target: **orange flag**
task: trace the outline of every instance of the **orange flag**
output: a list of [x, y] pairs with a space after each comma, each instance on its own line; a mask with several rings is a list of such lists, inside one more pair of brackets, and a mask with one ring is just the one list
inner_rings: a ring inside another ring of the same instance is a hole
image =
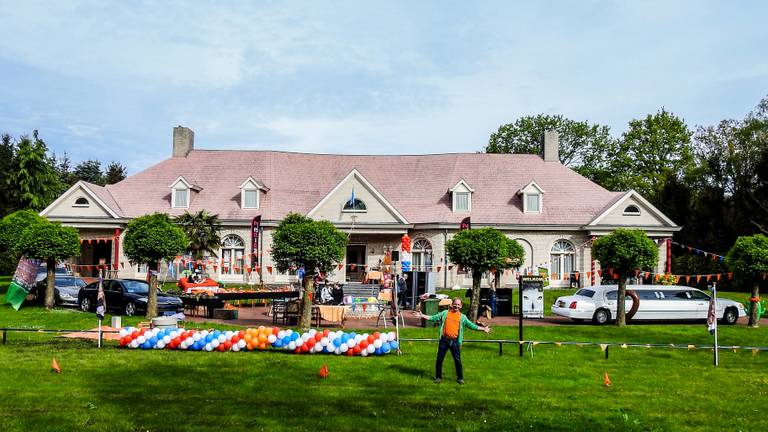
[[267, 266], [267, 271], [271, 274], [272, 274], [273, 268], [272, 266]]
[[55, 357], [52, 358], [52, 363], [51, 367], [53, 372], [57, 373], [61, 373], [61, 369]]
[[340, 264], [342, 263], [338, 264], [338, 269], [341, 270], [344, 266], [344, 264]]
[[440, 272], [442, 267], [438, 265], [437, 267], [436, 265], [436, 268], [437, 272]]
[[604, 374], [604, 384], [606, 387], [610, 387], [612, 384], [610, 379], [606, 371]]

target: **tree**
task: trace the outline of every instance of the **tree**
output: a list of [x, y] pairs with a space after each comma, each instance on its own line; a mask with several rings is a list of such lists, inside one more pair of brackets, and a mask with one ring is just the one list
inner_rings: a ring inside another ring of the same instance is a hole
[[61, 158], [53, 158], [56, 160], [56, 164], [55, 168], [59, 176], [60, 180], [64, 183], [62, 189], [62, 193], [70, 186], [74, 185], [78, 180], [78, 179], [73, 172], [72, 168], [72, 164], [71, 160], [65, 151]]
[[61, 183], [55, 169], [55, 162], [47, 154], [47, 146], [39, 137], [37, 131], [33, 131], [33, 140], [24, 135], [18, 143], [11, 174], [8, 179], [8, 185], [13, 205], [18, 209], [26, 209], [41, 210], [54, 200], [58, 195], [61, 189]]
[[4, 217], [0, 222], [0, 274], [13, 274], [16, 268], [21, 255], [19, 251], [18, 244], [22, 232], [30, 225], [44, 221], [45, 220], [32, 210], [19, 210]]
[[[182, 229], [175, 225], [167, 214], [156, 213], [139, 217], [131, 221], [127, 226], [124, 243], [124, 253], [131, 263], [138, 264], [147, 264], [151, 270], [156, 270], [159, 260], [170, 260], [177, 255], [184, 252], [189, 243]], [[147, 311], [147, 318], [154, 318], [157, 314], [157, 273], [150, 271], [150, 278]]]
[[480, 299], [480, 286], [483, 273], [494, 269], [498, 271], [519, 266], [523, 262], [525, 253], [522, 247], [514, 240], [508, 238], [501, 232], [493, 228], [462, 230], [446, 243], [447, 255], [452, 262], [458, 265], [472, 270], [473, 284], [468, 317], [473, 321], [477, 319]]
[[640, 120], [629, 121], [629, 128], [623, 135], [619, 143], [618, 151], [608, 159], [607, 177], [600, 180], [602, 185], [612, 190], [623, 190], [634, 189], [654, 203], [658, 205], [661, 191], [670, 177], [682, 178], [693, 166], [693, 151], [691, 141], [692, 134], [683, 120], [662, 108], [659, 112]]
[[80, 256], [80, 245], [78, 232], [75, 228], [62, 226], [58, 223], [53, 223], [46, 220], [42, 220], [31, 224], [22, 232], [17, 245], [19, 252], [30, 258], [47, 260], [47, 285], [45, 297], [45, 307], [51, 310], [54, 306], [55, 269], [57, 260], [62, 260], [74, 256]]
[[655, 244], [642, 230], [618, 229], [611, 234], [597, 239], [592, 246], [592, 254], [600, 263], [601, 268], [618, 275], [617, 318], [617, 326], [626, 326], [625, 298], [626, 292], [626, 279], [637, 270], [652, 270], [658, 261], [658, 251]]
[[317, 272], [328, 272], [334, 267], [335, 263], [342, 261], [346, 252], [347, 239], [346, 235], [338, 230], [329, 221], [317, 221], [299, 214], [291, 213], [279, 224], [273, 234], [273, 241], [271, 255], [279, 271], [286, 271], [292, 267], [304, 267], [305, 271], [304, 284], [304, 291], [302, 297], [302, 310], [299, 325], [301, 329], [308, 329], [311, 323], [311, 308], [310, 293], [312, 289], [313, 277]]
[[105, 178], [105, 184], [114, 184], [119, 182], [126, 178], [127, 174], [127, 169], [121, 163], [114, 161], [109, 163], [106, 169]]
[[541, 136], [546, 131], [557, 131], [559, 135], [559, 157], [562, 164], [574, 168], [578, 171], [584, 170], [584, 174], [588, 176], [593, 171], [592, 163], [597, 162], [593, 155], [603, 155], [614, 141], [607, 126], [597, 125], [592, 125], [585, 121], [580, 122], [566, 118], [561, 115], [549, 115], [539, 114], [535, 116], [526, 116], [519, 118], [514, 122], [502, 125], [497, 131], [491, 134], [488, 144], [485, 149], [485, 153], [540, 154]]
[[726, 256], [726, 262], [730, 270], [734, 273], [737, 283], [751, 286], [751, 311], [749, 319], [749, 326], [754, 328], [758, 327], [758, 318], [757, 314], [759, 299], [759, 290], [762, 278], [768, 271], [768, 237], [761, 234], [739, 237]]
[[105, 178], [101, 168], [101, 164], [98, 160], [90, 159], [78, 164], [74, 170], [74, 175], [80, 180], [99, 185], [105, 185]]
[[9, 187], [7, 187], [10, 181], [10, 175], [12, 171], [15, 149], [15, 145], [8, 134], [3, 134], [0, 138], [0, 217], [4, 216], [14, 210], [12, 207], [11, 199], [12, 195]]
[[191, 252], [194, 259], [199, 260], [203, 258], [205, 252], [209, 252], [213, 257], [217, 256], [215, 252], [220, 246], [221, 242], [219, 233], [222, 228], [217, 215], [208, 214], [204, 209], [194, 214], [187, 212], [179, 216], [174, 219], [175, 223], [184, 231], [189, 242], [187, 249]]

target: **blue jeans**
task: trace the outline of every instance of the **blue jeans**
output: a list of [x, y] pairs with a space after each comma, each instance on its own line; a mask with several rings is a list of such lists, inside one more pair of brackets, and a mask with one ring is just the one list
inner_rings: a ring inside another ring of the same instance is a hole
[[495, 317], [497, 314], [497, 298], [495, 295], [490, 297], [490, 305], [492, 317]]
[[463, 369], [460, 354], [460, 346], [457, 339], [451, 339], [444, 337], [440, 338], [436, 362], [436, 371], [435, 378], [442, 378], [442, 365], [447, 351], [450, 350], [452, 355], [456, 370], [457, 380], [463, 380]]

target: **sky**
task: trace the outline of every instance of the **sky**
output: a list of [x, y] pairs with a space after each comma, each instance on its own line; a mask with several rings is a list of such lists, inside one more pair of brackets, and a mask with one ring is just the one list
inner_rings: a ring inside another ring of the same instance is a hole
[[132, 174], [171, 156], [173, 126], [184, 125], [195, 131], [195, 148], [272, 150], [353, 154], [408, 154], [480, 151], [497, 128], [524, 115], [555, 114], [609, 126], [618, 137], [631, 119], [640, 118], [664, 108], [683, 118], [691, 126], [712, 124], [727, 118], [743, 118], [768, 92], [768, 1], [644, 1], [553, 1], [547, 2], [477, 1], [363, 2], [357, 1], [257, 2], [235, 1], [68, 1], [56, 2], [0, 0], [0, 133], [29, 134], [35, 129], [58, 156], [66, 152], [75, 163], [91, 158], [122, 162]]

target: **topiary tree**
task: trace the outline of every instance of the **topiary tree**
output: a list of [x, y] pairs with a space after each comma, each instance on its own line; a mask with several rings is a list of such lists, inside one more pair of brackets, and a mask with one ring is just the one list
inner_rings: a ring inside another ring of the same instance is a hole
[[658, 263], [658, 251], [655, 244], [642, 230], [618, 229], [611, 234], [597, 239], [592, 246], [592, 254], [600, 263], [601, 268], [610, 269], [613, 273], [618, 275], [618, 294], [616, 322], [618, 326], [626, 326], [625, 298], [626, 294], [626, 278], [636, 270], [650, 270]]
[[293, 266], [299, 267], [303, 266], [305, 270], [304, 288], [299, 326], [303, 329], [308, 329], [311, 323], [311, 307], [310, 294], [312, 287], [313, 276], [318, 272], [328, 272], [345, 257], [347, 237], [343, 232], [337, 230], [329, 221], [317, 221], [299, 214], [291, 213], [280, 223], [274, 232], [271, 254], [276, 266], [279, 271], [286, 271]]
[[759, 289], [763, 276], [768, 270], [768, 237], [761, 234], [749, 236], [742, 236], [737, 239], [734, 245], [727, 254], [726, 258], [726, 262], [730, 270], [734, 273], [737, 283], [751, 286], [751, 295], [750, 302], [751, 304], [749, 320], [749, 327], [758, 328], [758, 319]]
[[18, 251], [29, 258], [46, 260], [47, 266], [47, 284], [45, 296], [45, 305], [48, 310], [54, 308], [55, 271], [56, 261], [70, 257], [80, 255], [80, 245], [78, 232], [75, 228], [62, 226], [58, 223], [52, 223], [46, 220], [31, 223], [21, 234], [17, 244]]
[[[127, 225], [124, 243], [124, 253], [131, 263], [138, 264], [146, 264], [151, 269], [156, 270], [160, 260], [170, 260], [177, 255], [184, 252], [188, 245], [188, 241], [182, 229], [175, 225], [167, 214], [157, 213], [136, 218]], [[154, 318], [157, 314], [157, 273], [150, 271], [150, 275], [147, 310], [147, 318]]]
[[477, 320], [480, 298], [480, 286], [483, 273], [492, 269], [501, 270], [516, 267], [524, 260], [525, 253], [522, 247], [514, 240], [508, 238], [501, 232], [493, 228], [462, 230], [446, 243], [446, 249], [449, 259], [456, 264], [472, 270], [473, 284], [468, 317], [473, 321]]
[[34, 223], [38, 223], [45, 220], [32, 210], [19, 210], [4, 217], [0, 222], [0, 274], [13, 274], [21, 257], [17, 245], [22, 232], [29, 226]]

